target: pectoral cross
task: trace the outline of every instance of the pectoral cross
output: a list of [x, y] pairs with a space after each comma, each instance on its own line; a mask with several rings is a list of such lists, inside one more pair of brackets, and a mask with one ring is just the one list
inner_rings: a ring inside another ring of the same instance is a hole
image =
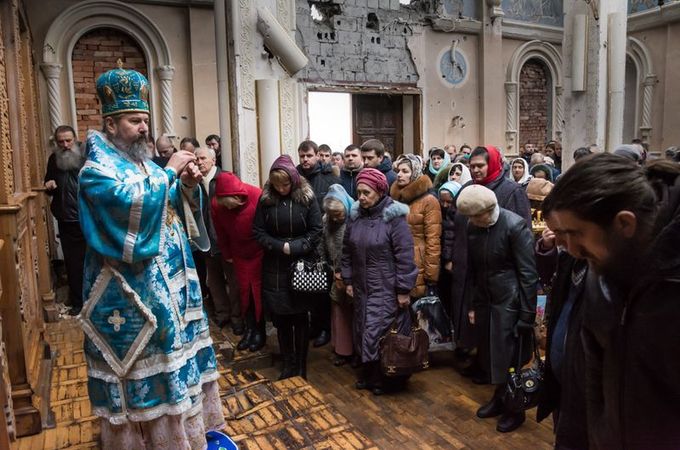
[[119, 310], [114, 310], [113, 315], [108, 318], [108, 323], [113, 325], [114, 329], [116, 332], [120, 331], [121, 325], [125, 324], [126, 323], [126, 319], [125, 318], [120, 316], [120, 314]]

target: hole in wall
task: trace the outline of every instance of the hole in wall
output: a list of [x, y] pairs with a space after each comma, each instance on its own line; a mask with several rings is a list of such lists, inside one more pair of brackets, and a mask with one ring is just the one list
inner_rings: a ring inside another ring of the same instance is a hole
[[372, 13], [368, 13], [367, 17], [366, 26], [367, 29], [371, 29], [377, 31], [379, 30], [379, 20], [376, 14], [371, 12]]
[[[324, 24], [332, 28], [335, 22], [334, 16], [341, 14], [342, 10], [340, 5], [338, 4], [326, 1], [309, 1], [310, 9], [310, 14], [314, 22], [320, 24]], [[337, 24], [340, 24], [339, 20]]]

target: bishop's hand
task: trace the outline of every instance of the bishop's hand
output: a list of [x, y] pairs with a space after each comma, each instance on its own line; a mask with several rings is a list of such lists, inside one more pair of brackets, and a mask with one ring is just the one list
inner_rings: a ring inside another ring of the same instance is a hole
[[197, 166], [192, 162], [186, 163], [186, 165], [184, 170], [181, 175], [181, 179], [183, 184], [189, 187], [194, 187], [204, 178]]
[[166, 167], [170, 167], [174, 169], [177, 174], [181, 174], [184, 170], [188, 163], [192, 163], [196, 161], [196, 157], [193, 153], [186, 151], [179, 151], [173, 154], [166, 165]]

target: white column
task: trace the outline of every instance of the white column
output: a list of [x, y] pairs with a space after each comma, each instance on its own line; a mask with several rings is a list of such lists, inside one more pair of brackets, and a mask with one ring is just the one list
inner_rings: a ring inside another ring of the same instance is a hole
[[62, 65], [57, 63], [41, 63], [40, 66], [46, 79], [48, 92], [48, 103], [51, 131], [52, 132], [59, 126], [63, 124], [61, 117], [61, 105], [60, 82], [60, 76]]
[[508, 154], [518, 154], [519, 151], [517, 143], [517, 83], [511, 82], [505, 82], [506, 100], [506, 150]]
[[281, 153], [281, 149], [279, 109], [279, 99], [278, 84], [277, 80], [266, 79], [256, 80], [258, 128], [260, 161], [260, 172], [263, 176], [268, 173], [271, 166], [274, 161]]
[[215, 0], [214, 12], [215, 22], [216, 59], [217, 71], [218, 107], [221, 143], [222, 153], [221, 151], [222, 167], [227, 170], [233, 171], [231, 136], [229, 96], [228, 73], [227, 36], [226, 13], [226, 0]]
[[608, 102], [607, 129], [607, 150], [613, 151], [615, 146], [622, 143], [623, 135], [623, 118], [625, 98], [625, 68], [627, 35], [626, 37], [627, 16], [626, 11], [619, 8], [621, 2], [611, 2], [612, 11], [608, 16], [608, 68], [608, 91], [609, 95]]
[[173, 66], [165, 65], [166, 66], [161, 66], [156, 69], [160, 80], [161, 100], [162, 133], [172, 136], [175, 136], [173, 120], [173, 107], [172, 86], [172, 82], [175, 70]]
[[651, 121], [653, 91], [657, 81], [655, 75], [648, 75], [643, 82], [642, 113], [640, 131], [641, 137], [644, 142], [649, 142], [651, 135], [652, 126]]

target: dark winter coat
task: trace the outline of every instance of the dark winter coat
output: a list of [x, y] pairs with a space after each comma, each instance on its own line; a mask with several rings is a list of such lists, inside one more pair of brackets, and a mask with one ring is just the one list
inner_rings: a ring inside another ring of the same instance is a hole
[[468, 242], [468, 220], [463, 214], [456, 214], [454, 218], [454, 227], [453, 231], [454, 237], [452, 252], [453, 269], [451, 279], [451, 316], [454, 332], [454, 340], [459, 347], [471, 349], [477, 346], [474, 326], [468, 321], [468, 311], [471, 305], [472, 293], [472, 281], [469, 269]]
[[262, 317], [262, 303], [261, 296], [263, 249], [256, 240], [254, 235], [253, 224], [259, 199], [262, 191], [257, 187], [244, 183], [231, 173], [218, 179], [217, 174], [214, 179], [221, 196], [239, 196], [245, 201], [244, 205], [235, 209], [229, 209], [218, 204], [214, 196], [211, 201], [212, 222], [214, 225], [221, 254], [224, 259], [233, 261], [234, 271], [238, 283], [239, 289], [241, 311], [244, 316], [252, 298], [254, 302], [256, 321]]
[[356, 190], [356, 179], [358, 175], [362, 168], [350, 170], [351, 169], [342, 168], [340, 175], [340, 183], [348, 194], [356, 201], [358, 197]]
[[379, 357], [379, 339], [386, 334], [395, 319], [400, 332], [406, 332], [410, 324], [410, 316], [399, 311], [397, 294], [408, 294], [414, 286], [418, 273], [414, 260], [414, 244], [406, 219], [408, 207], [385, 196], [372, 208], [366, 209], [360, 208], [357, 201], [353, 206], [344, 236], [342, 263], [342, 278], [346, 285], [352, 285], [354, 293], [354, 340], [356, 352], [361, 356], [362, 362], [378, 361]]
[[677, 354], [680, 343], [680, 247], [680, 216], [676, 204], [668, 211], [674, 211], [671, 221], [660, 232], [650, 248], [648, 256], [641, 257], [637, 265], [639, 271], [632, 286], [621, 290], [610, 284], [607, 289], [598, 291], [599, 296], [588, 294], [588, 307], [584, 321], [583, 337], [586, 354], [587, 406], [590, 446], [597, 449], [680, 449], [680, 359]]
[[526, 220], [527, 225], [531, 230], [531, 206], [525, 190], [522, 186], [517, 183], [506, 178], [504, 171], [495, 179], [484, 186], [494, 191], [498, 201], [498, 205], [502, 208], [513, 212]]
[[395, 183], [390, 189], [390, 195], [393, 199], [408, 205], [409, 209], [407, 220], [413, 237], [415, 248], [415, 260], [419, 273], [416, 285], [411, 292], [411, 297], [416, 298], [424, 296], [428, 289], [428, 284], [436, 285], [439, 278], [441, 247], [440, 241], [441, 237], [441, 207], [436, 197], [429, 192], [433, 184], [425, 174], [402, 188]]
[[[54, 189], [45, 191], [46, 194], [52, 197], [50, 208], [53, 215], [57, 221], [64, 222], [79, 222], [78, 203], [78, 180], [80, 167], [69, 170], [61, 170], [57, 165], [56, 156], [53, 152], [48, 159], [47, 169], [44, 181], [54, 180], [58, 186]], [[55, 151], [62, 151], [60, 148]]]
[[391, 159], [385, 156], [380, 164], [377, 169], [385, 175], [389, 186], [391, 186], [396, 180], [397, 176], [393, 169]]
[[548, 252], [542, 252], [537, 244], [536, 255], [538, 270], [542, 284], [551, 286], [546, 313], [548, 320], [544, 382], [537, 411], [537, 421], [542, 421], [552, 413], [557, 446], [575, 449], [588, 449], [588, 442], [585, 391], [585, 356], [581, 334], [585, 304], [584, 286], [585, 280], [581, 284], [570, 313], [564, 344], [564, 352], [561, 373], [559, 379], [554, 372], [551, 356], [555, 329], [572, 288], [572, 272], [575, 267], [581, 268], [587, 263], [582, 260], [577, 260], [565, 252], [559, 252], [554, 248]]
[[317, 200], [319, 211], [323, 211], [323, 201], [331, 184], [340, 183], [339, 177], [335, 175], [332, 164], [325, 164], [318, 162], [316, 166], [306, 173], [300, 164], [296, 168], [299, 174], [305, 178], [309, 183]]
[[[469, 223], [468, 228], [468, 249], [470, 257], [474, 294], [472, 308], [475, 312], [475, 328], [477, 333], [478, 359], [483, 369], [489, 374], [492, 384], [500, 384], [506, 381], [509, 367], [516, 365], [519, 339], [515, 336], [515, 327], [519, 320], [528, 323], [534, 323], [536, 307], [536, 294], [538, 278], [534, 254], [534, 241], [532, 233], [523, 220], [516, 214], [501, 208], [497, 222], [489, 228], [480, 228]], [[531, 353], [530, 345], [524, 347], [522, 361], [528, 360]]]
[[[253, 232], [256, 239], [264, 249], [264, 257], [262, 269], [262, 295], [264, 304], [269, 311], [277, 315], [286, 315], [303, 313], [309, 310], [312, 299], [302, 295], [293, 296], [289, 288], [291, 263], [301, 258], [314, 259], [322, 229], [321, 214], [311, 187], [305, 179], [301, 177], [301, 184], [286, 197], [282, 197], [266, 182], [258, 204], [253, 225]], [[290, 255], [284, 254], [283, 249], [287, 241], [290, 247]]]

